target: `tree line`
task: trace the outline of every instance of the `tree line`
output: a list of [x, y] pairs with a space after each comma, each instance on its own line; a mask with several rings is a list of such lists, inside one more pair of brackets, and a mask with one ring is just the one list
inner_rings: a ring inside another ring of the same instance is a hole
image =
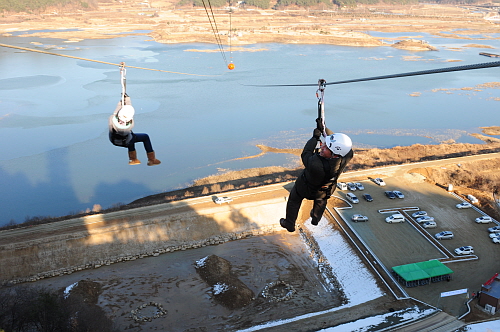
[[[0, 0], [0, 11], [9, 12], [30, 12], [43, 11], [52, 7], [60, 7], [71, 6], [82, 9], [97, 8], [98, 0]], [[272, 7], [274, 9], [293, 6], [294, 7], [315, 7], [319, 5], [325, 5], [328, 7], [354, 7], [359, 4], [364, 5], [374, 5], [382, 2], [378, 0], [277, 0]], [[187, 5], [191, 5], [197, 7], [209, 6], [213, 8], [218, 8], [237, 5], [242, 6], [257, 7], [263, 9], [269, 9], [271, 6], [271, 0], [246, 0], [242, 1], [228, 0], [179, 0], [176, 4], [180, 6]], [[480, 0], [425, 0], [426, 3], [449, 4], [471, 4], [478, 3]], [[383, 3], [388, 4], [401, 5], [414, 4], [425, 1], [423, 0], [384, 0]], [[101, 2], [108, 2], [105, 0], [101, 0]]]
[[30, 12], [43, 11], [49, 8], [54, 7], [58, 7], [73, 6], [77, 8], [85, 9], [95, 7], [97, 7], [98, 0], [0, 0], [0, 11], [9, 12]]

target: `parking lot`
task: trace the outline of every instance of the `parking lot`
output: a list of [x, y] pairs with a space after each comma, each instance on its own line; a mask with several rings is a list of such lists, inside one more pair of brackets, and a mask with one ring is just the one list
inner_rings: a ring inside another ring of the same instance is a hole
[[[440, 298], [442, 292], [467, 288], [470, 293], [480, 290], [481, 285], [499, 271], [497, 255], [500, 247], [492, 242], [487, 229], [496, 223], [484, 224], [477, 224], [474, 220], [482, 215], [473, 208], [459, 210], [455, 206], [462, 201], [442, 188], [425, 182], [411, 182], [402, 177], [394, 178], [383, 178], [387, 186], [380, 186], [369, 180], [361, 181], [365, 188], [362, 192], [358, 190], [353, 192], [359, 199], [359, 203], [351, 204], [352, 208], [338, 209], [340, 214], [374, 253], [388, 270], [395, 266], [433, 259], [443, 259], [450, 256], [453, 260], [454, 248], [469, 245], [474, 247], [474, 254], [477, 258], [469, 256], [472, 260], [452, 261], [446, 263], [448, 267], [454, 271], [451, 282], [442, 282], [405, 289], [410, 296], [440, 308], [453, 315], [458, 316], [466, 312], [464, 295], [460, 295]], [[388, 223], [384, 220], [394, 212], [380, 213], [404, 207], [410, 216], [416, 210], [425, 210], [429, 216], [435, 217], [437, 228], [427, 229], [413, 226], [409, 220], [403, 223]], [[437, 240], [446, 249], [442, 250], [424, 235], [427, 231], [432, 237], [440, 231], [452, 231], [455, 237], [450, 240]], [[387, 190], [399, 190], [406, 196], [402, 199], [390, 199], [383, 193]], [[352, 222], [351, 217], [355, 214], [361, 214], [368, 217], [368, 222]], [[337, 190], [335, 194], [345, 199], [349, 190]], [[362, 193], [369, 193], [373, 198], [373, 202], [368, 202], [362, 198]]]

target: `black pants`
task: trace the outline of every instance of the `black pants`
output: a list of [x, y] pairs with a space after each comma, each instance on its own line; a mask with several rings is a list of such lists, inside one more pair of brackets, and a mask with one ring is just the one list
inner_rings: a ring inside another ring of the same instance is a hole
[[[296, 221], [302, 202], [305, 197], [301, 196], [297, 191], [295, 184], [291, 191], [287, 202], [286, 211], [286, 220], [295, 225]], [[328, 198], [314, 198], [313, 208], [310, 214], [313, 224], [317, 224], [321, 218], [326, 208]]]

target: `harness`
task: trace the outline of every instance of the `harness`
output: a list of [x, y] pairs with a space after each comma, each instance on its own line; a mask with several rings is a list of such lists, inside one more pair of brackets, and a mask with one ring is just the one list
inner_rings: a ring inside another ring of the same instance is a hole
[[321, 162], [322, 160], [323, 167], [325, 174], [322, 182], [325, 183], [320, 187], [319, 191], [325, 191], [328, 199], [333, 192], [333, 188], [336, 184], [338, 178], [345, 167], [347, 163], [346, 158], [340, 157], [341, 161], [337, 172], [334, 173], [332, 177], [330, 174], [331, 170], [331, 166], [329, 162], [324, 158], [320, 157]]

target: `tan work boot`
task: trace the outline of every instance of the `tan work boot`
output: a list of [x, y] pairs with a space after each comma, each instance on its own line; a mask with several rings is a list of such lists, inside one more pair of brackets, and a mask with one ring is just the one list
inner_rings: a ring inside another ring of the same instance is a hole
[[147, 165], [150, 166], [158, 165], [162, 162], [155, 158], [155, 153], [154, 151], [152, 152], [147, 153], [148, 161]]
[[129, 158], [129, 165], [137, 165], [142, 163], [137, 159], [137, 152], [135, 151], [130, 151], [128, 152]]

